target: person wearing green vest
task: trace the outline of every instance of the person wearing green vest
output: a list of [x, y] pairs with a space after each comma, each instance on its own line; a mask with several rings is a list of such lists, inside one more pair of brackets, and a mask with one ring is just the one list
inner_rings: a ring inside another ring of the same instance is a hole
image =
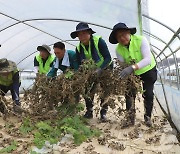
[[[19, 89], [20, 85], [19, 72], [15, 63], [15, 62], [8, 60], [6, 58], [0, 59], [0, 94], [1, 96], [5, 96], [5, 95], [10, 89], [12, 97], [14, 103], [13, 104], [13, 108], [15, 112], [20, 113], [22, 110], [20, 106], [19, 95]], [[4, 104], [2, 103], [4, 102], [0, 102], [0, 112], [3, 112], [1, 113], [6, 114], [6, 109]]]
[[[103, 70], [104, 69], [108, 69], [108, 68], [112, 69], [113, 67], [113, 65], [109, 51], [105, 42], [100, 36], [97, 36], [91, 35], [95, 33], [91, 28], [89, 28], [88, 24], [83, 22], [80, 22], [76, 27], [76, 31], [75, 31], [71, 33], [71, 36], [74, 40], [77, 36], [78, 37], [80, 42], [78, 46], [76, 48], [77, 59], [79, 63], [80, 66], [84, 60], [93, 60], [95, 63], [97, 68], [95, 72], [98, 75], [100, 75]], [[93, 101], [95, 93], [95, 90], [94, 90], [97, 84], [96, 82], [90, 92], [90, 96], [86, 98], [85, 97], [86, 107], [87, 110], [84, 116], [86, 118], [92, 118], [93, 116]], [[106, 121], [106, 113], [108, 108], [108, 104], [104, 104], [101, 109], [100, 112], [100, 120], [102, 121]], [[103, 104], [104, 100], [104, 98], [101, 98], [101, 104]], [[106, 94], [106, 89], [102, 89], [104, 90], [104, 94]], [[87, 88], [86, 91], [88, 91]]]
[[35, 70], [34, 70], [36, 74], [47, 74], [52, 66], [53, 64], [53, 62], [55, 58], [55, 56], [50, 53], [51, 50], [49, 46], [44, 44], [45, 45], [39, 46], [38, 45], [37, 49], [40, 53], [35, 56], [34, 61], [34, 66]]
[[[146, 126], [150, 127], [152, 126], [151, 117], [153, 106], [153, 101], [154, 95], [153, 90], [155, 81], [157, 80], [157, 76], [156, 63], [154, 58], [150, 50], [150, 47], [148, 42], [146, 38], [142, 36], [138, 35], [134, 35], [136, 32], [136, 28], [128, 28], [125, 23], [117, 23], [113, 28], [113, 29], [109, 37], [109, 42], [113, 44], [118, 44], [116, 50], [116, 54], [118, 59], [122, 62], [124, 62], [130, 65], [121, 71], [119, 75], [121, 80], [127, 77], [131, 74], [133, 73], [138, 76], [139, 76], [142, 81], [143, 89], [144, 93], [143, 94], [145, 111], [144, 118]], [[124, 121], [122, 127], [126, 127], [132, 125], [134, 125], [135, 121], [135, 105], [136, 89], [131, 86], [127, 86], [129, 92], [125, 95], [126, 103], [126, 108], [131, 118], [126, 119], [130, 121]], [[131, 64], [132, 60], [136, 64]]]
[[50, 70], [47, 75], [49, 77], [53, 77], [57, 76], [57, 72], [59, 68], [63, 73], [65, 72], [67, 68], [74, 69], [76, 71], [78, 70], [79, 66], [77, 60], [76, 54], [75, 51], [70, 50], [66, 50], [65, 48], [65, 44], [61, 42], [56, 42], [53, 47], [55, 55], [56, 55], [56, 57], [51, 69]]

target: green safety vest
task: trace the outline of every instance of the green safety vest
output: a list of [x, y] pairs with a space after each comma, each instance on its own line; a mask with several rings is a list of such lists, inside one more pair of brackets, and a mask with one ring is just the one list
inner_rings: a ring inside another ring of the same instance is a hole
[[42, 74], [47, 74], [49, 72], [51, 63], [54, 61], [55, 57], [54, 55], [50, 54], [47, 60], [46, 61], [45, 65], [44, 66], [43, 68], [43, 61], [39, 53], [37, 56], [36, 54], [36, 59], [39, 63], [39, 73]]
[[[104, 59], [99, 50], [98, 46], [99, 40], [101, 37], [102, 36], [93, 36], [94, 44], [96, 49], [98, 53], [98, 55], [100, 58], [100, 59], [96, 64], [97, 67], [100, 67], [104, 61]], [[88, 60], [92, 60], [91, 47], [90, 43], [89, 46], [88, 52], [85, 47], [82, 43], [79, 43], [79, 45], [77, 47], [78, 52], [80, 52], [80, 44], [82, 46], [84, 50], [85, 58]]]
[[18, 69], [13, 70], [15, 71], [10, 72], [8, 76], [6, 76], [0, 75], [0, 85], [9, 86], [13, 83], [13, 77], [16, 72], [18, 72]]
[[[141, 52], [141, 48], [142, 38], [144, 37], [136, 35], [131, 35], [131, 39], [129, 47], [129, 50], [128, 48], [124, 46], [119, 43], [116, 48], [117, 55], [118, 53], [122, 58], [123, 56], [124, 61], [129, 64], [133, 61], [135, 61], [135, 63], [137, 63], [143, 59], [143, 56]], [[148, 65], [142, 68], [135, 71], [136, 76], [137, 75], [140, 75], [150, 70], [157, 65], [156, 64], [154, 57], [151, 52], [151, 64]]]

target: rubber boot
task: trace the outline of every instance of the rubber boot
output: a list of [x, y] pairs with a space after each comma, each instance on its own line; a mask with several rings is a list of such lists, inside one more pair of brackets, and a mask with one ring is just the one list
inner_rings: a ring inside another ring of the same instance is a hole
[[[132, 105], [128, 108], [130, 109], [127, 108], [127, 112], [124, 119], [121, 121], [121, 128], [123, 129], [134, 125], [135, 123], [135, 115], [136, 117], [135, 112], [136, 112], [135, 109], [135, 98], [131, 97], [129, 97], [128, 101], [131, 101], [129, 102], [128, 103]], [[127, 103], [127, 100], [126, 102]]]
[[145, 125], [148, 127], [152, 127], [151, 114], [152, 114], [153, 102], [149, 101], [151, 102], [149, 102], [145, 100], [144, 101], [144, 106], [145, 110], [144, 119]]
[[3, 102], [0, 102], [0, 112], [4, 114], [5, 114], [6, 110], [5, 106]]
[[107, 108], [102, 107], [101, 111], [100, 112], [100, 121], [102, 122], [106, 122], [107, 120], [106, 114], [107, 112]]

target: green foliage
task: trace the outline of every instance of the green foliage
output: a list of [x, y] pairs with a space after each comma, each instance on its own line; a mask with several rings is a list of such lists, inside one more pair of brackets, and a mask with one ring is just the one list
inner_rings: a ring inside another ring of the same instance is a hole
[[79, 104], [76, 104], [76, 108], [78, 112], [83, 111], [85, 107], [85, 105], [81, 103], [77, 103]]
[[43, 147], [45, 143], [45, 141], [49, 141], [51, 143], [49, 144], [54, 144], [58, 142], [62, 136], [62, 134], [72, 134], [74, 138], [74, 142], [76, 145], [80, 145], [81, 143], [94, 136], [98, 136], [100, 135], [100, 131], [95, 129], [91, 129], [91, 128], [87, 126], [87, 121], [83, 118], [82, 118], [76, 114], [84, 109], [84, 105], [80, 103], [76, 104], [66, 104], [66, 103], [57, 109], [60, 114], [61, 112], [61, 114], [58, 120], [57, 119], [52, 122], [48, 121], [41, 121], [39, 122], [35, 125], [34, 138], [33, 142], [39, 149]]
[[73, 77], [74, 73], [73, 71], [69, 70], [65, 73], [65, 78], [71, 79]]
[[61, 116], [58, 118], [63, 118], [69, 116], [73, 116], [77, 114], [81, 111], [83, 111], [85, 106], [83, 105], [85, 104], [79, 103], [71, 104], [65, 103], [63, 104], [59, 107], [57, 109], [59, 113], [62, 113], [58, 116]]
[[83, 65], [81, 65], [82, 68], [86, 70], [92, 70], [97, 68], [96, 64], [93, 59], [89, 59], [91, 60], [85, 60], [83, 63]]
[[53, 126], [55, 127], [51, 126], [51, 122], [49, 125], [48, 122], [44, 122], [42, 121], [36, 124], [37, 131], [35, 132], [34, 133], [34, 139], [33, 141], [34, 143], [39, 149], [43, 147], [45, 142], [45, 141], [49, 141], [51, 143], [49, 144], [53, 144], [57, 143], [60, 137], [61, 133], [60, 129], [57, 128], [59, 127]]
[[43, 147], [45, 143], [45, 137], [40, 133], [39, 132], [35, 132], [34, 135], [34, 141], [33, 139], [34, 144], [38, 147], [37, 148], [41, 149]]
[[39, 154], [36, 152], [31, 150], [30, 153], [31, 154]]
[[10, 153], [15, 150], [17, 149], [17, 142], [16, 141], [12, 141], [14, 142], [10, 142], [12, 143], [8, 146], [0, 150], [0, 153]]
[[22, 134], [26, 134], [32, 131], [34, 128], [29, 118], [25, 118], [19, 129]]
[[47, 123], [42, 121], [40, 121], [40, 122], [36, 124], [36, 126], [38, 129], [39, 130], [43, 132], [47, 132], [52, 131], [53, 128]]
[[86, 126], [84, 122], [81, 118], [81, 117], [77, 115], [73, 117], [64, 118], [62, 122], [61, 121], [62, 126], [60, 127], [65, 134], [68, 133], [68, 134], [72, 134], [74, 138], [74, 142], [76, 145], [80, 145], [81, 143], [85, 141], [89, 138], [91, 137], [100, 135], [100, 131], [99, 130], [99, 134], [97, 130], [93, 130], [87, 126]]

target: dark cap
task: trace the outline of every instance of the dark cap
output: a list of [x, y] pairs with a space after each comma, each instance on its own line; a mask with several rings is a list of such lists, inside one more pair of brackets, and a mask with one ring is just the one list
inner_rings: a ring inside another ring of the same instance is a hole
[[75, 31], [70, 34], [73, 39], [75, 39], [77, 37], [77, 33], [81, 31], [87, 30], [91, 32], [91, 34], [97, 33], [90, 28], [89, 27], [87, 23], [81, 22], [76, 26], [76, 31]]
[[117, 31], [122, 29], [126, 30], [130, 30], [131, 35], [132, 34], [135, 34], [136, 32], [136, 28], [135, 27], [131, 28], [128, 28], [125, 23], [119, 23], [114, 26], [112, 31], [109, 37], [109, 42], [113, 44], [117, 44], [118, 42], [116, 38], [116, 33]]

